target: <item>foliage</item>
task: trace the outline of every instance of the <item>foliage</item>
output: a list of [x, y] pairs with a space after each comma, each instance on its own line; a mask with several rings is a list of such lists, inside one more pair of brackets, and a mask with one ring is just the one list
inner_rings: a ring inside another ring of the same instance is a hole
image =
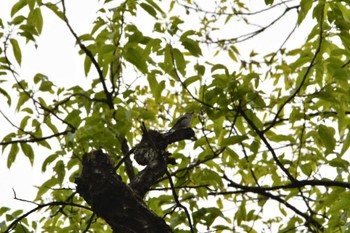
[[[192, 125], [198, 135], [195, 142], [180, 143], [171, 150], [177, 163], [168, 167], [171, 180], [164, 176], [148, 193], [145, 202], [158, 216], [162, 216], [175, 232], [196, 231], [222, 232], [226, 230], [252, 232], [272, 231], [287, 232], [344, 232], [348, 230], [350, 205], [349, 192], [349, 158], [348, 149], [350, 145], [349, 115], [350, 43], [350, 6], [347, 1], [335, 0], [277, 2], [267, 0], [261, 9], [256, 10], [245, 1], [216, 1], [204, 4], [194, 1], [161, 1], [153, 0], [99, 1], [100, 6], [90, 32], [79, 35], [71, 25], [66, 13], [65, 2], [44, 2], [40, 0], [18, 0], [13, 3], [10, 22], [0, 19], [0, 82], [13, 84], [12, 90], [0, 87], [0, 92], [3, 103], [0, 110], [4, 113], [4, 108], [13, 107], [21, 118], [18, 123], [3, 114], [3, 119], [17, 128], [8, 134], [0, 142], [9, 170], [15, 160], [28, 158], [31, 164], [38, 156], [37, 152], [40, 147], [51, 149], [52, 153], [44, 160], [41, 170], [55, 175], [39, 187], [36, 199], [37, 207], [29, 213], [4, 207], [0, 209], [1, 231], [11, 228], [16, 232], [38, 229], [49, 232], [63, 231], [76, 232], [87, 231], [98, 232], [111, 230], [90, 209], [74, 190], [66, 189], [67, 182], [74, 182], [74, 176], [80, 172], [82, 155], [93, 148], [101, 148], [113, 156], [116, 162], [123, 158], [121, 145], [124, 137], [132, 147], [139, 142], [141, 121], [150, 129], [165, 131], [171, 121], [187, 111], [195, 111], [196, 116]], [[39, 46], [38, 39], [46, 26], [44, 12], [54, 13], [67, 27], [79, 46], [77, 53], [84, 57], [84, 69], [89, 88], [81, 86], [60, 87], [46, 74], [37, 73], [32, 79], [20, 76], [24, 46]], [[280, 40], [273, 50], [265, 50], [266, 35], [273, 37], [272, 28], [288, 17], [280, 27], [289, 31], [278, 35]], [[310, 28], [304, 35], [305, 41], [300, 45], [293, 45], [290, 40], [306, 23]], [[31, 222], [28, 215], [41, 210], [52, 218], [43, 217], [40, 222]], [[126, 183], [129, 179], [123, 164], [117, 172]]]

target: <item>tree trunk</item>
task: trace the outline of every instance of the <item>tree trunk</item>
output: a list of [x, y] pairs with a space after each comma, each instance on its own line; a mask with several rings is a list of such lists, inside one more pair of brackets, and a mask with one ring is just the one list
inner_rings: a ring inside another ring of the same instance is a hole
[[181, 140], [194, 138], [194, 133], [192, 129], [183, 129], [170, 134], [161, 134], [155, 131], [144, 131], [143, 138], [138, 146], [135, 147], [134, 155], [139, 157], [143, 156], [147, 158], [143, 162], [146, 167], [136, 175], [129, 185], [125, 184], [115, 170], [114, 162], [109, 155], [100, 150], [95, 150], [84, 154], [82, 163], [83, 167], [81, 176], [76, 178], [77, 191], [91, 207], [94, 212], [111, 226], [114, 232], [135, 233], [163, 233], [172, 232], [171, 228], [166, 224], [164, 220], [149, 209], [144, 203], [142, 198], [151, 186], [160, 178], [165, 174], [169, 161], [173, 162], [165, 150], [168, 144]]

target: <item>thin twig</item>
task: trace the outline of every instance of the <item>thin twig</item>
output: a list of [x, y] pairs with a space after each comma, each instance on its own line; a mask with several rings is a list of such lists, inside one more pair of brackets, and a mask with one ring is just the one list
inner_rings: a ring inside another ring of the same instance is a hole
[[96, 214], [94, 212], [89, 219], [87, 223], [86, 227], [83, 232], [83, 233], [87, 233], [92, 223], [94, 218], [95, 218]]
[[166, 174], [168, 178], [173, 195], [175, 201], [177, 206], [181, 208], [185, 211], [188, 221], [191, 232], [193, 233], [195, 232], [192, 223], [191, 217], [187, 208], [183, 205], [181, 203], [179, 200], [178, 196], [176, 192], [175, 187], [170, 174], [168, 171], [169, 170], [166, 170]]
[[293, 0], [282, 1], [282, 2], [276, 4], [271, 6], [257, 11], [251, 12], [240, 12], [242, 11], [236, 12], [237, 11], [230, 13], [232, 12], [218, 12], [205, 10], [198, 7], [197, 8], [190, 5], [186, 5], [181, 3], [177, 0], [177, 4], [187, 9], [189, 9], [197, 12], [201, 12], [207, 14], [219, 15], [236, 16], [248, 16], [257, 15], [266, 12], [275, 8], [281, 5], [285, 5], [285, 3], [293, 1]]
[[309, 66], [308, 66], [304, 75], [299, 85], [292, 95], [289, 96], [286, 101], [283, 102], [280, 106], [272, 122], [267, 128], [262, 131], [266, 132], [272, 128], [279, 117], [285, 106], [292, 100], [296, 97], [296, 96], [301, 90], [303, 86], [313, 67], [317, 57], [321, 50], [321, 48], [323, 41], [323, 29], [324, 11], [325, 3], [323, 3], [323, 10], [321, 11], [320, 22], [319, 41], [318, 46], [310, 62]]
[[284, 166], [279, 159], [276, 154], [273, 148], [265, 136], [263, 131], [260, 130], [255, 124], [247, 115], [240, 105], [237, 109], [237, 110], [252, 128], [254, 131], [260, 138], [264, 143], [270, 152], [278, 167], [286, 174], [290, 181], [294, 182], [296, 180]]
[[83, 44], [78, 36], [75, 32], [70, 24], [68, 19], [66, 15], [66, 11], [65, 0], [62, 0], [63, 14], [65, 23], [76, 40], [76, 41], [81, 49], [90, 59], [96, 70], [98, 74], [99, 78], [100, 81], [103, 87], [104, 92], [106, 96], [108, 107], [109, 105], [110, 109], [114, 109], [114, 106], [112, 96], [110, 92], [109, 92], [105, 81], [104, 78], [102, 70], [91, 51]]
[[27, 212], [23, 214], [14, 220], [8, 227], [4, 232], [5, 233], [9, 233], [11, 229], [13, 229], [20, 221], [28, 216], [34, 212], [46, 207], [57, 206], [61, 206], [61, 205], [77, 207], [92, 211], [91, 210], [91, 208], [79, 204], [73, 203], [69, 203], [61, 201], [53, 201], [55, 202], [51, 202], [44, 204], [37, 204], [38, 206]]
[[116, 172], [118, 169], [121, 165], [121, 164], [125, 162], [125, 160], [129, 158], [131, 154], [135, 151], [136, 147], [134, 147], [129, 151], [128, 152], [128, 153], [124, 155], [124, 157], [120, 160], [119, 161], [115, 167], [116, 168], [114, 168]]
[[199, 99], [192, 94], [186, 85], [182, 80], [179, 74], [178, 74], [176, 65], [173, 52], [173, 48], [170, 46], [171, 47], [170, 49], [171, 53], [170, 51], [172, 62], [173, 70], [175, 74], [176, 77], [180, 83], [189, 95], [196, 101], [200, 103], [205, 106], [209, 107], [216, 110], [219, 110], [219, 108], [215, 107], [214, 106]]
[[280, 203], [284, 205], [288, 208], [295, 212], [297, 214], [305, 219], [305, 221], [310, 223], [316, 227], [317, 229], [322, 230], [323, 226], [318, 222], [312, 218], [308, 215], [302, 212], [296, 207], [280, 197], [281, 196], [274, 195], [266, 190], [266, 189], [259, 187], [250, 187], [246, 186], [236, 183], [231, 180], [225, 175], [224, 174], [224, 179], [229, 182], [229, 186], [241, 189], [246, 192], [250, 192], [254, 193], [259, 194], [268, 198], [275, 200]]
[[67, 135], [69, 133], [74, 132], [71, 130], [67, 130], [62, 132], [54, 134], [39, 138], [23, 139], [12, 140], [10, 141], [0, 142], [0, 144], [1, 146], [6, 145], [20, 143], [31, 143], [43, 141], [56, 137], [62, 136], [63, 135]]

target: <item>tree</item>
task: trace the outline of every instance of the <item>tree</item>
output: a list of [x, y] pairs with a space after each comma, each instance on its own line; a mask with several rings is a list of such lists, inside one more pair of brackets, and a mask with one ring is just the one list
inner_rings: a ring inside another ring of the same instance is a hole
[[[2, 44], [0, 48], [1, 82], [13, 82], [13, 90], [0, 88], [1, 97], [7, 104], [2, 104], [1, 109], [15, 106], [15, 110], [21, 117], [18, 122], [3, 114], [3, 120], [17, 129], [5, 135], [0, 144], [9, 169], [15, 160], [28, 158], [32, 164], [37, 157], [41, 146], [52, 150], [42, 163], [41, 170], [55, 174], [40, 186], [35, 201], [36, 207], [28, 212], [1, 207], [1, 232], [30, 232], [37, 228], [50, 232], [108, 232], [113, 230], [123, 232], [222, 232], [226, 231], [263, 232], [347, 232], [350, 206], [348, 149], [350, 145], [349, 115], [350, 7], [349, 2], [340, 0], [300, 1], [280, 1], [266, 0], [260, 10], [244, 1], [217, 1], [203, 4], [199, 2], [175, 0], [167, 2], [152, 0], [101, 1], [91, 31], [85, 34], [78, 34], [68, 19], [64, 0], [57, 3], [38, 0], [18, 0], [13, 3], [10, 22], [0, 21]], [[84, 71], [91, 86], [87, 89], [81, 86], [59, 87], [49, 75], [38, 73], [31, 79], [21, 77], [22, 46], [41, 46], [37, 42], [44, 27], [43, 11], [54, 13], [69, 30], [69, 35], [74, 37], [78, 46], [77, 53], [84, 57]], [[195, 112], [191, 128], [168, 132], [170, 123], [185, 112]], [[297, 46], [291, 42], [304, 26], [310, 29], [303, 32], [303, 42]], [[44, 211], [44, 216], [39, 223], [30, 221], [30, 216], [38, 211]], [[265, 49], [266, 36], [277, 41], [272, 49]], [[272, 29], [280, 24], [278, 35]], [[66, 183], [74, 184], [75, 189], [67, 188]], [[141, 158], [138, 165], [134, 158]]]

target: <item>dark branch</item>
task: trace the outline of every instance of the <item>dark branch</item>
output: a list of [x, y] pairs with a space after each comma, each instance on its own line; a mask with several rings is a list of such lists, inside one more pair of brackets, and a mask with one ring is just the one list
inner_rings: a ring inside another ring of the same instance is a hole
[[185, 206], [183, 206], [179, 200], [177, 193], [175, 189], [175, 187], [170, 174], [167, 170], [166, 173], [166, 174], [168, 178], [173, 196], [177, 206], [181, 208], [185, 211], [188, 221], [191, 232], [193, 233], [195, 232], [192, 223], [191, 217], [188, 210]]
[[52, 202], [44, 204], [35, 204], [38, 206], [31, 210], [15, 219], [8, 227], [5, 231], [4, 233], [9, 233], [11, 229], [14, 229], [15, 227], [20, 221], [28, 216], [34, 212], [46, 207], [57, 206], [70, 206], [82, 208], [87, 210], [91, 210], [90, 208], [79, 204], [69, 202], [55, 201], [57, 202]]
[[229, 179], [226, 176], [223, 178], [229, 182], [229, 186], [236, 188], [242, 189], [245, 192], [250, 192], [254, 193], [259, 194], [268, 198], [275, 200], [284, 205], [293, 211], [300, 216], [304, 218], [306, 222], [310, 223], [316, 227], [318, 229], [322, 231], [323, 229], [322, 225], [308, 215], [302, 212], [296, 207], [288, 202], [284, 199], [279, 196], [274, 195], [268, 192], [267, 190], [260, 187], [250, 187], [238, 184]]
[[65, 0], [62, 0], [63, 14], [65, 23], [76, 40], [76, 41], [81, 49], [90, 59], [96, 70], [98, 74], [99, 78], [100, 81], [103, 87], [104, 92], [107, 100], [107, 103], [110, 109], [114, 109], [114, 106], [112, 96], [110, 92], [108, 90], [101, 68], [95, 58], [91, 51], [83, 44], [78, 36], [75, 32], [70, 24], [66, 14]]
[[18, 143], [33, 143], [47, 140], [53, 138], [58, 137], [64, 135], [66, 135], [71, 132], [75, 132], [71, 130], [66, 130], [68, 131], [59, 132], [61, 133], [54, 134], [47, 136], [39, 138], [23, 139], [12, 140], [10, 141], [4, 142], [0, 142], [0, 145], [6, 145]]

